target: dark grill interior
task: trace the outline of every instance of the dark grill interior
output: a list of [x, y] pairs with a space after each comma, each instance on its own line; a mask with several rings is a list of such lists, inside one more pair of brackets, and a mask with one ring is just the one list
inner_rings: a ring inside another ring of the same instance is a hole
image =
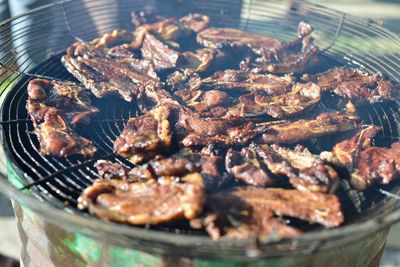
[[[102, 112], [89, 126], [78, 128], [77, 132], [93, 141], [98, 150], [93, 159], [86, 159], [79, 157], [69, 157], [65, 159], [41, 156], [38, 151], [39, 143], [33, 131], [33, 125], [27, 115], [25, 108], [27, 98], [26, 87], [32, 76], [20, 73], [9, 77], [8, 83], [19, 79], [7, 95], [3, 104], [1, 119], [3, 140], [8, 160], [21, 179], [20, 187], [37, 198], [48, 202], [71, 213], [85, 216], [89, 215], [76, 209], [77, 198], [83, 189], [92, 183], [96, 176], [96, 171], [93, 166], [97, 159], [110, 159], [128, 166], [132, 164], [126, 160], [112, 154], [113, 142], [122, 130], [127, 119], [137, 113], [135, 106], [116, 98], [93, 99], [93, 102]], [[370, 56], [363, 52], [362, 42], [354, 53], [346, 53], [353, 47], [334, 42], [342, 35], [346, 36], [359, 32], [366, 35], [365, 39], [373, 39], [375, 35], [384, 34], [389, 41], [393, 37], [374, 28], [367, 33], [363, 24], [357, 20], [344, 23], [346, 17], [317, 7], [311, 8], [308, 13], [303, 14], [301, 10], [289, 10], [286, 17], [282, 17], [280, 10], [267, 14], [277, 20], [272, 23], [253, 20], [248, 17], [242, 17], [239, 22], [233, 18], [242, 14], [223, 1], [212, 1], [212, 3], [193, 6], [184, 1], [178, 13], [173, 7], [159, 8], [167, 16], [180, 16], [190, 11], [202, 12], [217, 18], [215, 26], [239, 27], [273, 35], [281, 39], [289, 39], [295, 32], [294, 27], [302, 18], [315, 26], [318, 45], [325, 50], [322, 56], [327, 63], [326, 67], [341, 65], [361, 66], [372, 72], [381, 71], [398, 83], [399, 60], [396, 55]], [[126, 4], [130, 1], [124, 1], [120, 9], [125, 10], [124, 15], [117, 22], [105, 19], [100, 26], [98, 32], [88, 28], [80, 20], [85, 14], [69, 1], [54, 7], [60, 11], [60, 17], [55, 18], [55, 23], [63, 25], [65, 32], [60, 33], [60, 39], [64, 44], [60, 46], [55, 40], [50, 40], [51, 52], [40, 50], [40, 38], [34, 38], [38, 42], [31, 46], [30, 52], [37, 52], [36, 56], [41, 63], [34, 69], [28, 72], [63, 80], [74, 80], [66, 70], [59, 61], [64, 49], [72, 43], [75, 36], [87, 41], [115, 28], [129, 28], [130, 20], [126, 10], [139, 9], [145, 4], [136, 0], [136, 5]], [[363, 193], [353, 191], [345, 181], [338, 191], [344, 206], [347, 223], [370, 219], [378, 213], [378, 208], [393, 199], [382, 194], [380, 190], [397, 193], [398, 185], [372, 189]], [[382, 126], [383, 130], [375, 139], [375, 145], [387, 146], [399, 139], [400, 115], [397, 103], [385, 103], [359, 109], [363, 123]], [[336, 141], [332, 136], [303, 143], [314, 152], [329, 150]], [[249, 14], [256, 16], [264, 15], [271, 8], [268, 3], [261, 7], [252, 5], [252, 1], [241, 8]], [[97, 7], [93, 9], [99, 20], [108, 16], [107, 7]], [[336, 102], [324, 101], [316, 108], [327, 111]], [[37, 32], [44, 36], [43, 29], [48, 21], [43, 19], [37, 23]], [[175, 231], [175, 226], [157, 228], [162, 230]], [[47, 10], [42, 10], [36, 15], [44, 19]], [[20, 69], [23, 73], [29, 66], [22, 65]]]

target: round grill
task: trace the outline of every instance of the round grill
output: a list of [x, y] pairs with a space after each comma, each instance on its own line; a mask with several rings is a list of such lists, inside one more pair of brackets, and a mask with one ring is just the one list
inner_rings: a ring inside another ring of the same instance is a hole
[[[17, 61], [20, 70], [1, 74], [3, 103], [1, 118], [3, 142], [7, 159], [7, 170], [15, 172], [12, 187], [2, 176], [0, 187], [19, 201], [44, 215], [97, 237], [106, 238], [113, 242], [134, 245], [149, 245], [149, 250], [156, 250], [167, 245], [172, 251], [174, 246], [185, 247], [180, 253], [194, 252], [219, 257], [241, 257], [245, 251], [243, 247], [253, 247], [253, 240], [231, 241], [213, 241], [196, 232], [184, 231], [183, 235], [175, 235], [176, 227], [148, 229], [100, 221], [76, 209], [77, 199], [81, 192], [96, 178], [95, 161], [99, 159], [107, 159], [131, 166], [128, 161], [113, 154], [113, 142], [121, 132], [128, 118], [139, 114], [135, 105], [116, 98], [94, 99], [94, 103], [102, 112], [89, 126], [78, 127], [77, 132], [93, 141], [98, 150], [92, 159], [86, 159], [78, 156], [65, 158], [45, 157], [38, 152], [39, 144], [25, 109], [27, 94], [26, 90], [28, 81], [36, 77], [44, 77], [61, 80], [74, 80], [61, 64], [60, 59], [66, 49], [75, 39], [89, 40], [117, 28], [131, 29], [129, 11], [145, 8], [147, 1], [119, 1], [119, 6], [99, 1], [88, 1], [86, 12], [74, 1], [65, 1], [38, 9], [30, 14], [35, 23], [33, 29], [27, 31], [23, 26], [27, 14], [0, 24], [1, 32], [17, 26], [13, 39], [9, 36], [0, 40], [0, 51], [4, 52], [1, 63], [10, 66]], [[315, 39], [322, 51], [321, 56], [334, 65], [345, 65], [361, 67], [373, 72], [380, 71], [396, 82], [400, 82], [400, 55], [390, 51], [400, 51], [400, 39], [374, 23], [357, 19], [316, 6], [295, 1], [289, 6], [278, 1], [244, 1], [242, 8], [229, 1], [181, 1], [178, 10], [174, 5], [165, 3], [154, 6], [164, 16], [179, 16], [191, 12], [205, 13], [211, 17], [214, 26], [237, 27], [249, 31], [275, 36], [284, 40], [295, 36], [297, 23], [303, 19], [315, 27]], [[396, 194], [398, 186], [393, 185], [382, 188], [374, 188], [364, 193], [353, 191], [344, 181], [339, 193], [343, 200], [348, 225], [337, 229], [327, 230], [319, 229], [305, 234], [296, 240], [282, 241], [280, 247], [268, 242], [259, 245], [264, 256], [274, 256], [293, 252], [308, 253], [318, 248], [327, 248], [362, 237], [400, 219], [400, 211], [390, 212], [394, 205], [394, 197], [386, 195]], [[382, 126], [383, 130], [375, 139], [376, 145], [386, 146], [399, 139], [400, 114], [397, 103], [385, 103], [359, 109], [363, 123]], [[306, 144], [317, 151], [331, 148], [336, 140], [330, 136]], [[18, 42], [22, 36], [29, 36], [30, 44], [11, 50], [7, 49], [11, 41]], [[51, 23], [56, 26], [57, 32], [47, 32], [45, 26]], [[331, 103], [323, 102], [316, 108], [327, 109]], [[24, 61], [27, 54], [31, 55], [33, 62]], [[216, 255], [216, 247], [225, 249]], [[47, 45], [43, 50], [44, 39]]]

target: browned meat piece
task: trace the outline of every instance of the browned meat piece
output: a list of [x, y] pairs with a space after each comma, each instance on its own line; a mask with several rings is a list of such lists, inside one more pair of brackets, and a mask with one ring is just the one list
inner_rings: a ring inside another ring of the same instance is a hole
[[329, 161], [346, 168], [351, 171], [353, 170], [355, 164], [357, 164], [357, 158], [360, 152], [361, 151], [371, 146], [371, 142], [373, 137], [381, 130], [381, 127], [370, 125], [360, 130], [356, 135], [354, 135], [351, 139], [345, 140], [335, 145], [332, 150], [329, 156], [325, 151], [325, 157], [329, 158]]
[[210, 17], [207, 16], [203, 14], [195, 13], [189, 13], [189, 14], [179, 19], [179, 22], [183, 24], [185, 27], [190, 29], [197, 33], [207, 28], [210, 22]]
[[231, 175], [247, 184], [256, 186], [260, 186], [265, 187], [270, 186], [275, 182], [267, 170], [266, 167], [262, 161], [258, 156], [254, 148], [250, 147], [246, 147], [239, 152], [232, 149], [228, 150], [225, 161], [225, 166], [227, 170]]
[[141, 50], [143, 58], [148, 60], [154, 64], [156, 70], [160, 70], [172, 68], [176, 67], [177, 63], [180, 53], [175, 50], [171, 48], [166, 44], [164, 43], [153, 34], [146, 34], [144, 38], [143, 43]]
[[258, 90], [265, 92], [265, 94], [272, 96], [276, 95], [280, 95], [290, 91], [290, 86], [293, 82], [293, 77], [289, 75], [283, 77], [279, 77], [271, 74], [256, 74], [245, 71], [235, 70], [226, 70], [223, 72], [217, 72], [210, 77], [206, 78], [202, 80], [201, 89], [211, 89], [224, 90], [228, 92], [232, 91], [233, 93], [241, 92], [245, 93]]
[[361, 130], [351, 138], [343, 141], [335, 145], [331, 153], [323, 153], [325, 157], [333, 163], [346, 168], [351, 174], [351, 184], [357, 189], [364, 190], [375, 183], [384, 184], [388, 184], [399, 177], [400, 173], [400, 142], [395, 143], [389, 148], [371, 146], [372, 138], [379, 132], [381, 128], [376, 126], [371, 125]]
[[273, 50], [277, 49], [281, 47], [282, 43], [272, 37], [242, 31], [242, 30], [231, 28], [213, 28], [213, 27], [204, 30], [198, 33], [197, 37], [197, 41], [201, 44], [207, 47], [216, 48], [219, 44], [224, 43], [232, 43], [240, 45], [248, 45], [253, 48], [257, 49], [262, 48]]
[[137, 225], [152, 224], [158, 224], [184, 218], [190, 220], [196, 218], [202, 211], [204, 199], [204, 193], [203, 180], [201, 175], [197, 173], [192, 173], [182, 178], [183, 183], [179, 183], [174, 180], [169, 179], [155, 180], [149, 180], [144, 183], [133, 183], [128, 181], [116, 180], [97, 180], [89, 187], [84, 191], [78, 200], [78, 208], [83, 209], [88, 209], [90, 213], [95, 215], [103, 219]]
[[254, 145], [253, 146], [268, 168], [271, 173], [278, 175], [284, 175], [288, 177], [290, 184], [299, 190], [317, 192], [332, 192], [337, 188], [339, 181], [339, 177], [336, 171], [330, 166], [326, 164], [321, 157], [312, 154], [306, 149], [299, 145], [293, 150], [279, 146], [275, 144], [271, 146], [267, 145]]
[[303, 75], [302, 79], [315, 82], [320, 86], [322, 91], [332, 91], [339, 96], [349, 100], [358, 105], [369, 103], [373, 104], [373, 103], [385, 101], [391, 101], [395, 100], [396, 94], [396, 90], [390, 81], [384, 80], [382, 74], [378, 73], [374, 74], [370, 74], [364, 71], [357, 69], [342, 67], [332, 69], [324, 73], [313, 75]]
[[275, 143], [282, 144], [294, 143], [314, 138], [335, 134], [352, 130], [359, 127], [357, 116], [350, 114], [345, 114], [338, 112], [334, 113], [321, 113], [314, 119], [302, 119], [294, 121], [284, 121], [280, 123], [276, 123], [271, 125], [267, 124], [264, 128], [263, 134], [256, 139], [256, 143], [262, 143], [271, 144]]
[[95, 153], [96, 149], [91, 141], [78, 135], [74, 130], [70, 128], [57, 109], [52, 107], [48, 107], [45, 105], [28, 99], [27, 107], [27, 111], [31, 118], [35, 129], [34, 132], [38, 137], [40, 144], [40, 152], [44, 155], [49, 155], [61, 157], [78, 154], [91, 157]]
[[193, 228], [199, 229], [204, 228], [213, 239], [227, 238], [244, 239], [251, 238], [268, 239], [273, 235], [281, 239], [294, 237], [300, 235], [301, 231], [293, 227], [288, 225], [281, 219], [273, 216], [273, 212], [259, 205], [253, 205], [247, 202], [243, 199], [232, 194], [224, 193], [219, 193], [207, 196], [205, 205], [208, 213], [202, 217], [190, 221], [190, 223]]
[[357, 163], [355, 166], [354, 171], [351, 175], [351, 181], [353, 186], [359, 190], [363, 190], [375, 183], [384, 184], [389, 184], [394, 180], [399, 178], [400, 174], [400, 142], [393, 143], [390, 148], [376, 147], [369, 147], [359, 153], [357, 159]]
[[53, 81], [41, 79], [34, 79], [29, 82], [27, 90], [30, 101], [33, 101], [42, 104], [46, 106], [55, 108], [67, 123], [74, 126], [79, 123], [83, 123], [85, 124], [89, 123], [92, 116], [99, 112], [97, 108], [91, 105], [90, 92], [86, 89], [72, 82], [67, 82]]
[[143, 116], [129, 119], [124, 129], [121, 134], [114, 143], [114, 150], [116, 154], [129, 159], [131, 162], [136, 163], [145, 161], [155, 156], [159, 152], [169, 147], [171, 143], [172, 134], [171, 130], [170, 119], [172, 112], [167, 106], [160, 106]]
[[[146, 32], [143, 28], [134, 32], [132, 32], [125, 30], [113, 30], [112, 32], [104, 34], [103, 36], [95, 39], [78, 48], [75, 48], [76, 45], [81, 45], [82, 43], [78, 42], [74, 44], [67, 49], [67, 54], [71, 54], [70, 48], [71, 49], [80, 51], [84, 51], [88, 49], [92, 52], [101, 53], [101, 55], [107, 55], [116, 57], [120, 56], [133, 55], [133, 52], [139, 48], [142, 44], [143, 38]], [[110, 49], [98, 50], [90, 50], [91, 47], [102, 48], [108, 48]], [[88, 52], [84, 52], [87, 54], [95, 55], [95, 54]]]
[[297, 83], [293, 85], [291, 92], [275, 96], [266, 96], [263, 92], [257, 91], [244, 95], [239, 98], [239, 105], [238, 103], [234, 109], [230, 109], [229, 113], [231, 116], [252, 117], [264, 115], [266, 114], [272, 117], [281, 119], [297, 115], [314, 106], [320, 101], [320, 88], [316, 85], [312, 83], [304, 84]]
[[271, 210], [275, 215], [286, 216], [296, 218], [312, 223], [318, 223], [323, 225], [326, 227], [336, 227], [343, 223], [344, 219], [341, 209], [341, 205], [337, 196], [332, 194], [327, 194], [315, 192], [310, 192], [277, 188], [242, 188], [234, 190], [231, 194], [238, 197], [239, 197], [251, 205], [263, 206], [265, 208]]
[[174, 96], [184, 103], [184, 105], [192, 109], [197, 112], [200, 116], [205, 117], [221, 117], [226, 114], [227, 109], [224, 107], [230, 106], [232, 102], [231, 97], [226, 93], [222, 91], [214, 90], [207, 91], [195, 90], [179, 90], [174, 93]]
[[199, 89], [202, 83], [201, 78], [198, 73], [197, 73], [192, 69], [188, 68], [190, 69], [185, 69], [182, 71], [176, 71], [169, 75], [166, 81], [167, 85], [171, 87], [172, 91], [182, 90], [186, 89], [187, 90], [192, 90]]
[[[160, 83], [153, 66], [149, 61], [136, 59], [129, 55], [114, 57], [107, 55], [101, 55], [107, 52], [97, 50], [106, 50], [109, 48], [99, 48], [92, 46], [88, 48], [88, 44], [77, 44], [69, 49], [67, 54], [62, 58], [62, 62], [69, 72], [85, 85], [85, 87], [91, 90], [96, 97], [103, 97], [110, 94], [117, 94], [127, 101], [131, 101], [134, 98], [139, 99], [143, 98], [145, 89], [148, 84], [158, 88], [162, 86]], [[94, 53], [86, 53], [87, 50], [98, 51]]]
[[273, 216], [286, 216], [296, 218], [313, 223], [318, 223], [328, 227], [336, 227], [343, 223], [344, 219], [341, 209], [341, 205], [336, 195], [300, 191], [275, 188], [239, 188], [226, 192], [217, 193], [207, 196], [206, 201], [205, 208], [208, 212], [205, 216], [191, 221], [192, 228], [204, 228], [214, 240], [221, 237], [232, 238], [244, 238], [255, 237], [263, 239], [275, 234], [280, 238], [288, 238], [300, 235], [301, 231], [289, 225], [286, 225], [282, 219]]
[[314, 45], [314, 41], [311, 35], [313, 30], [309, 24], [300, 21], [298, 28], [298, 37], [294, 40], [286, 43], [282, 43], [279, 47], [272, 49], [268, 47], [261, 47], [255, 51], [259, 56], [254, 58], [250, 58], [245, 62], [241, 64], [241, 69], [250, 69], [254, 72], [266, 72], [278, 74], [295, 73], [303, 73], [311, 62], [316, 59], [315, 56], [319, 49]]
[[227, 118], [210, 117], [204, 118], [195, 113], [184, 111], [179, 112], [179, 118], [176, 125], [177, 127], [178, 139], [182, 145], [186, 147], [195, 146], [204, 146], [212, 144], [231, 145], [242, 145], [248, 143], [257, 135], [265, 131], [268, 126], [272, 124], [276, 124], [278, 122], [265, 123], [259, 126], [252, 122], [239, 117]]
[[121, 164], [117, 163], [113, 163], [107, 160], [98, 160], [95, 165], [96, 168], [99, 176], [102, 179], [116, 179], [127, 180], [129, 177], [128, 173], [128, 169], [126, 168]]

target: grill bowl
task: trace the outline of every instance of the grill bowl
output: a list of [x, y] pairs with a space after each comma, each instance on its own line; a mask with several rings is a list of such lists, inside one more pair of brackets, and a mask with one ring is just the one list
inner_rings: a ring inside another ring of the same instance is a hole
[[[0, 178], [0, 190], [13, 198], [24, 246], [23, 251], [34, 262], [31, 244], [46, 255], [42, 260], [57, 262], [62, 266], [80, 266], [80, 260], [88, 265], [127, 257], [127, 262], [138, 259], [157, 266], [160, 254], [163, 264], [184, 265], [187, 258], [201, 262], [254, 262], [295, 266], [345, 266], [343, 262], [351, 262], [353, 266], [365, 266], [382, 246], [389, 226], [400, 219], [400, 210], [395, 208], [395, 198], [384, 196], [377, 189], [365, 194], [358, 194], [350, 190], [346, 191], [351, 201], [360, 211], [345, 225], [336, 229], [319, 229], [305, 233], [299, 238], [281, 241], [273, 238], [266, 240], [228, 240], [214, 241], [206, 236], [175, 233], [173, 229], [148, 229], [102, 221], [76, 210], [75, 205], [77, 196], [94, 178], [93, 160], [87, 161], [81, 158], [56, 159], [41, 157], [37, 151], [38, 144], [25, 110], [26, 86], [33, 74], [59, 79], [72, 79], [59, 62], [59, 58], [68, 46], [77, 39], [89, 40], [117, 28], [131, 29], [130, 20], [130, 11], [152, 6], [163, 15], [176, 17], [192, 12], [201, 12], [211, 16], [214, 26], [236, 27], [248, 31], [275, 36], [283, 41], [295, 37], [298, 21], [305, 20], [315, 27], [315, 41], [322, 50], [322, 56], [335, 64], [361, 67], [372, 72], [380, 71], [395, 82], [400, 83], [400, 41], [398, 37], [373, 22], [360, 19], [308, 3], [293, 1], [213, 1], [160, 1], [152, 3], [148, 1], [118, 1], [118, 5], [107, 1], [85, 1], [86, 9], [82, 8], [80, 1], [71, 0], [48, 5], [4, 22], [0, 26], [0, 32], [5, 33], [13, 29], [13, 35], [4, 34], [0, 41], [1, 62], [10, 66], [19, 65], [18, 70], [3, 73], [1, 77], [2, 123], [2, 139], [5, 156], [3, 163], [8, 173]], [[100, 150], [94, 159], [111, 157], [111, 143], [120, 132], [127, 118], [135, 113], [134, 107], [125, 105], [113, 105], [106, 101], [99, 101], [99, 105], [106, 111], [97, 122], [98, 126], [88, 130]], [[386, 105], [377, 105], [362, 113], [364, 122], [381, 125], [384, 131], [375, 142], [385, 145], [398, 140], [400, 116], [397, 102]], [[61, 256], [57, 256], [57, 249], [74, 258], [79, 263], [63, 262]], [[385, 189], [395, 194], [400, 190], [396, 184]], [[33, 184], [29, 189], [18, 190], [28, 184]], [[26, 25], [29, 21], [34, 22], [29, 29]], [[9, 48], [12, 41], [15, 49]], [[80, 246], [90, 246], [82, 250]]]

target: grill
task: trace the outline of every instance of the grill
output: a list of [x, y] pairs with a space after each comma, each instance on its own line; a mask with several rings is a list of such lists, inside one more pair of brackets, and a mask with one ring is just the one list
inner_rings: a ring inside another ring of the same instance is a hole
[[[83, 189], [92, 183], [96, 176], [94, 162], [99, 159], [109, 159], [127, 166], [133, 166], [126, 160], [112, 154], [112, 144], [123, 128], [128, 118], [139, 114], [135, 105], [118, 99], [93, 100], [102, 113], [87, 127], [77, 128], [78, 133], [91, 139], [98, 149], [93, 159], [86, 159], [78, 156], [65, 158], [45, 157], [39, 154], [37, 137], [33, 133], [33, 126], [25, 111], [27, 82], [36, 77], [41, 77], [62, 80], [74, 80], [61, 64], [60, 59], [66, 48], [75, 40], [89, 40], [117, 28], [131, 29], [129, 11], [141, 9], [150, 4], [146, 1], [118, 1], [118, 5], [100, 1], [86, 1], [86, 9], [81, 8], [79, 1], [69, 0], [46, 6], [4, 22], [0, 26], [1, 33], [14, 29], [13, 35], [7, 34], [0, 40], [1, 61], [3, 66], [19, 65], [18, 71], [11, 67], [1, 75], [2, 101], [1, 118], [3, 147], [6, 157], [4, 163], [8, 171], [8, 182], [5, 176], [0, 178], [0, 190], [6, 192], [25, 207], [33, 210], [48, 220], [65, 228], [120, 246], [163, 255], [173, 254], [187, 257], [245, 261], [253, 257], [266, 258], [288, 255], [305, 255], [338, 247], [364, 238], [369, 234], [374, 234], [400, 219], [400, 210], [393, 211], [399, 188], [397, 184], [372, 189], [363, 193], [352, 190], [344, 181], [339, 193], [345, 205], [347, 224], [337, 229], [316, 229], [294, 240], [277, 241], [273, 239], [262, 242], [252, 240], [228, 241], [212, 241], [201, 232], [179, 231], [175, 226], [142, 228], [101, 221], [76, 210], [76, 200]], [[213, 26], [237, 27], [249, 31], [272, 35], [284, 40], [294, 37], [298, 21], [305, 20], [315, 27], [315, 40], [322, 51], [321, 56], [329, 67], [333, 65], [343, 65], [360, 67], [372, 72], [380, 71], [395, 82], [400, 82], [400, 39], [373, 22], [359, 19], [315, 5], [294, 1], [288, 5], [277, 1], [243, 1], [242, 6], [226, 1], [188, 1], [180, 0], [178, 10], [173, 2], [151, 3], [163, 15], [176, 17], [192, 12], [205, 13], [212, 18]], [[380, 104], [360, 109], [360, 113], [363, 123], [383, 126], [383, 130], [375, 139], [375, 145], [386, 146], [399, 139], [400, 115], [397, 103]], [[317, 151], [328, 149], [335, 143], [334, 139], [327, 137], [306, 144]], [[333, 103], [323, 102], [316, 108], [327, 109]], [[29, 19], [35, 23], [29, 30], [24, 26]], [[57, 30], [46, 31], [50, 22]], [[15, 49], [8, 48], [13, 40]]]

